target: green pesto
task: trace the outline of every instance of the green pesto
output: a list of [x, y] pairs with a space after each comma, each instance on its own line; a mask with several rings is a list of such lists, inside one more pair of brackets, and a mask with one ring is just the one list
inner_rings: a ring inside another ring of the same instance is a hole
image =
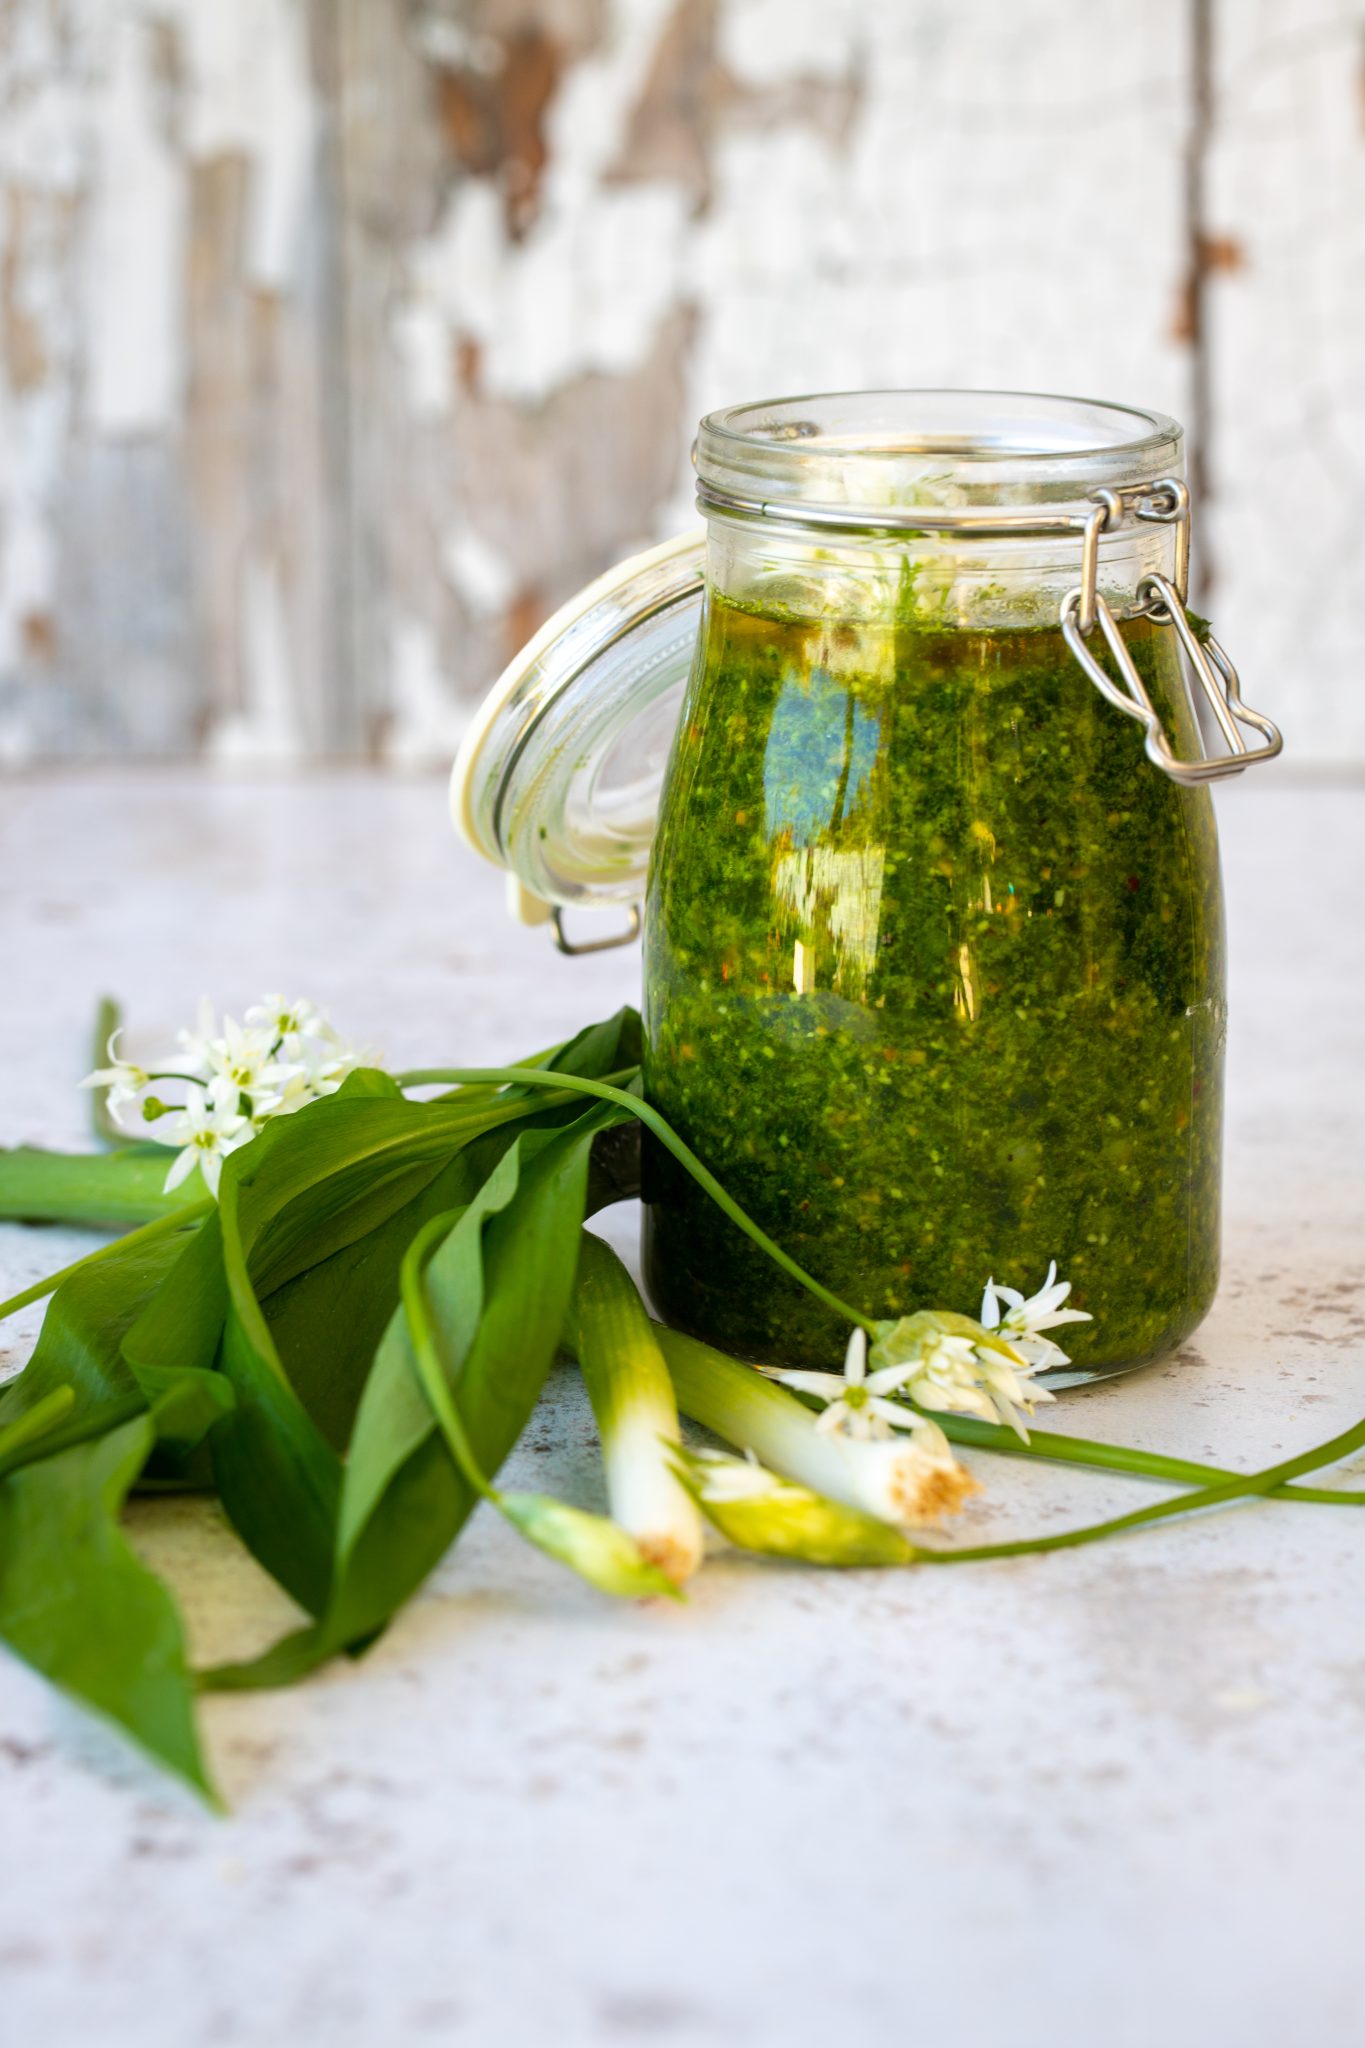
[[[1099, 697], [1054, 629], [988, 631], [761, 613], [713, 596], [666, 783], [645, 916], [646, 1093], [749, 1211], [827, 1286], [879, 1318], [931, 1306], [976, 1312], [987, 1275], [1031, 1293], [1054, 1258], [1095, 1320], [1060, 1332], [1078, 1371], [1110, 1373], [1157, 1358], [1191, 1333], [1211, 1304], [1218, 1273], [1224, 992], [1222, 913], [1214, 816], [1206, 790], [1182, 790], [1145, 760], [1139, 728]], [[838, 1365], [845, 1330], [771, 1265], [655, 1147], [646, 1154], [648, 1284], [669, 1322], [754, 1359]], [[1140, 619], [1123, 628], [1135, 661], [1182, 754], [1198, 745], [1171, 633]]]

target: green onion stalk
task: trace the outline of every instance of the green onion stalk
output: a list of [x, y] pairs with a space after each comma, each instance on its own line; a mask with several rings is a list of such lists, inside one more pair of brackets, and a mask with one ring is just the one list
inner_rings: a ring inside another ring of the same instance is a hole
[[644, 1553], [628, 1532], [609, 1518], [593, 1514], [546, 1495], [495, 1488], [481, 1469], [456, 1403], [441, 1354], [439, 1335], [428, 1303], [423, 1275], [426, 1261], [460, 1220], [460, 1210], [434, 1216], [411, 1242], [400, 1271], [400, 1291], [416, 1378], [432, 1411], [452, 1459], [470, 1488], [490, 1505], [533, 1546], [571, 1568], [597, 1588], [618, 1597], [645, 1598], [662, 1594], [678, 1597], [675, 1579]]
[[611, 1513], [647, 1558], [680, 1585], [701, 1565], [703, 1528], [695, 1498], [678, 1475], [679, 1425], [674, 1386], [661, 1344], [632, 1280], [614, 1251], [591, 1232], [583, 1233], [574, 1292], [565, 1337], [578, 1359], [599, 1430]]
[[929, 1526], [956, 1509], [977, 1487], [970, 1474], [952, 1455], [935, 1426], [879, 1439], [862, 1439], [816, 1430], [810, 1410], [794, 1395], [755, 1370], [696, 1338], [656, 1325], [655, 1333], [672, 1377], [679, 1407], [688, 1417], [825, 1500], [900, 1526]]

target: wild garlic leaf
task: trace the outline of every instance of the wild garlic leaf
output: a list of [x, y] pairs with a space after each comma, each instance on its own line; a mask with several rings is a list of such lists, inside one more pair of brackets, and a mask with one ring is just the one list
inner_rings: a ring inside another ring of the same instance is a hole
[[166, 1195], [164, 1187], [170, 1156], [164, 1147], [137, 1142], [112, 1153], [70, 1154], [31, 1147], [0, 1149], [0, 1221], [67, 1224], [122, 1231], [156, 1219], [200, 1199], [204, 1191], [197, 1178]]
[[399, 1301], [399, 1271], [408, 1244], [430, 1217], [468, 1203], [515, 1135], [510, 1129], [490, 1133], [468, 1145], [410, 1201], [361, 1238], [335, 1252], [273, 1292], [262, 1304], [276, 1348], [292, 1387], [330, 1444], [341, 1453], [349, 1441], [361, 1395], [378, 1345]]
[[[573, 1280], [593, 1139], [625, 1113], [603, 1104], [562, 1130], [528, 1129], [519, 1134], [424, 1269], [426, 1292], [464, 1424], [481, 1467], [492, 1477], [527, 1423], [555, 1354]], [[422, 1582], [453, 1541], [478, 1498], [454, 1466], [415, 1375], [404, 1317], [398, 1308], [383, 1335], [362, 1398], [347, 1457], [331, 1600], [321, 1624], [285, 1639], [254, 1663], [205, 1673], [205, 1685], [236, 1689], [290, 1683], [341, 1649], [363, 1647]]]
[[17, 1655], [64, 1692], [121, 1728], [150, 1755], [216, 1804], [194, 1726], [193, 1695], [179, 1616], [168, 1590], [138, 1559], [118, 1529], [118, 1513], [154, 1442], [155, 1424], [146, 1414], [124, 1422], [104, 1434], [22, 1467], [0, 1480], [0, 1635]]
[[0, 1476], [47, 1454], [51, 1447], [49, 1440], [58, 1425], [70, 1415], [76, 1400], [74, 1389], [67, 1385], [54, 1388], [13, 1420], [0, 1426]]
[[[621, 1113], [606, 1105], [582, 1115], [562, 1133], [523, 1132], [425, 1267], [426, 1296], [467, 1432], [480, 1467], [491, 1479], [524, 1427], [555, 1355], [573, 1282], [592, 1139]], [[440, 1557], [475, 1502], [451, 1464], [413, 1369], [405, 1321], [399, 1312], [385, 1333], [361, 1407], [349, 1456], [338, 1543], [339, 1583], [364, 1588], [373, 1577], [365, 1551], [392, 1552], [393, 1586], [411, 1582], [385, 1609], [390, 1613]], [[408, 1541], [394, 1544], [388, 1530], [399, 1527], [405, 1486], [418, 1485], [423, 1458], [433, 1462], [450, 1497], [443, 1536], [424, 1563]], [[374, 1626], [382, 1616], [368, 1611], [362, 1597], [348, 1621], [348, 1634]]]
[[60, 1431], [63, 1442], [94, 1434], [134, 1416], [147, 1405], [121, 1353], [122, 1342], [184, 1249], [185, 1237], [178, 1235], [120, 1251], [116, 1247], [104, 1261], [73, 1273], [52, 1296], [34, 1352], [22, 1372], [0, 1394], [0, 1423], [11, 1422], [58, 1387], [71, 1386], [76, 1403]]
[[[146, 1400], [156, 1404], [181, 1374], [214, 1375], [222, 1410], [231, 1405], [231, 1391], [216, 1368], [228, 1301], [217, 1212], [211, 1213], [182, 1249], [161, 1283], [123, 1339], [122, 1356]], [[158, 1427], [158, 1442], [138, 1485], [160, 1489], [206, 1489], [212, 1486], [212, 1460], [205, 1439], [216, 1415], [197, 1433], [170, 1426], [164, 1415]]]
[[[334, 1095], [289, 1118], [278, 1119], [226, 1162], [220, 1187], [219, 1215], [228, 1298], [220, 1363], [237, 1396], [235, 1408], [213, 1435], [214, 1475], [229, 1518], [260, 1563], [311, 1613], [320, 1616], [328, 1602], [342, 1474], [336, 1445], [291, 1383], [264, 1309], [263, 1299], [346, 1248], [360, 1243], [413, 1203], [462, 1150], [499, 1126], [527, 1119], [526, 1103], [502, 1101], [468, 1107], [407, 1102], [386, 1078], [360, 1070]], [[318, 1402], [335, 1435], [336, 1412]]]

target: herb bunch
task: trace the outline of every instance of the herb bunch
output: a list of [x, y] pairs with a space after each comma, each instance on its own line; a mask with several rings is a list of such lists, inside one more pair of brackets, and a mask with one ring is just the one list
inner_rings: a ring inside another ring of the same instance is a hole
[[[703, 1518], [734, 1544], [765, 1555], [839, 1566], [958, 1563], [1065, 1547], [1251, 1495], [1358, 1505], [1365, 1494], [1295, 1485], [1298, 1477], [1365, 1445], [1365, 1425], [1249, 1476], [1026, 1428], [1036, 1403], [1051, 1398], [1035, 1376], [1065, 1357], [1047, 1331], [1078, 1317], [1053, 1269], [1032, 1298], [988, 1280], [979, 1316], [931, 1310], [885, 1325], [835, 1297], [752, 1222], [639, 1092], [640, 1021], [629, 1009], [507, 1069], [431, 1069], [391, 1076], [363, 1060], [310, 1005], [269, 998], [239, 1026], [205, 1016], [172, 1061], [145, 1070], [119, 1058], [112, 1010], [100, 1018], [107, 1063], [91, 1077], [104, 1153], [0, 1152], [0, 1219], [80, 1223], [117, 1233], [112, 1241], [0, 1306], [0, 1317], [51, 1295], [36, 1350], [0, 1395], [0, 1639], [53, 1683], [123, 1729], [150, 1755], [215, 1802], [195, 1719], [197, 1691], [280, 1686], [374, 1642], [485, 1502], [539, 1549], [617, 1597], [676, 1596], [701, 1559]], [[843, 1374], [762, 1373], [650, 1318], [627, 1272], [586, 1223], [599, 1208], [639, 1191], [631, 1143], [643, 1126], [676, 1157], [731, 1221], [853, 1329]], [[119, 1517], [132, 1490], [212, 1490], [244, 1547], [304, 1610], [305, 1622], [249, 1664], [192, 1671], [173, 1594], [126, 1543]], [[1124, 1516], [1039, 1539], [952, 1549], [919, 1533], [978, 1489], [953, 1444], [1123, 1470], [1183, 1490]], [[610, 1515], [495, 1484], [561, 1349], [579, 1360], [602, 1440]], [[682, 1443], [679, 1413], [722, 1439], [728, 1451]]]

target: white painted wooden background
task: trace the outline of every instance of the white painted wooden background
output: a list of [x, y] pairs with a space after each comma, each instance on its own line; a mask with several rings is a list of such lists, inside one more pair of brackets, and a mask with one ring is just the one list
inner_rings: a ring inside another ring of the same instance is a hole
[[1203, 596], [1256, 701], [1277, 712], [1300, 761], [1365, 760], [1365, 6], [1361, 0], [411, 0], [4, 0], [0, 7], [0, 762], [202, 751], [226, 762], [357, 753], [408, 766], [448, 757], [471, 701], [547, 609], [609, 560], [688, 517], [687, 444], [700, 411], [737, 398], [864, 383], [1000, 383], [1113, 397], [1173, 410], [1196, 431]]

